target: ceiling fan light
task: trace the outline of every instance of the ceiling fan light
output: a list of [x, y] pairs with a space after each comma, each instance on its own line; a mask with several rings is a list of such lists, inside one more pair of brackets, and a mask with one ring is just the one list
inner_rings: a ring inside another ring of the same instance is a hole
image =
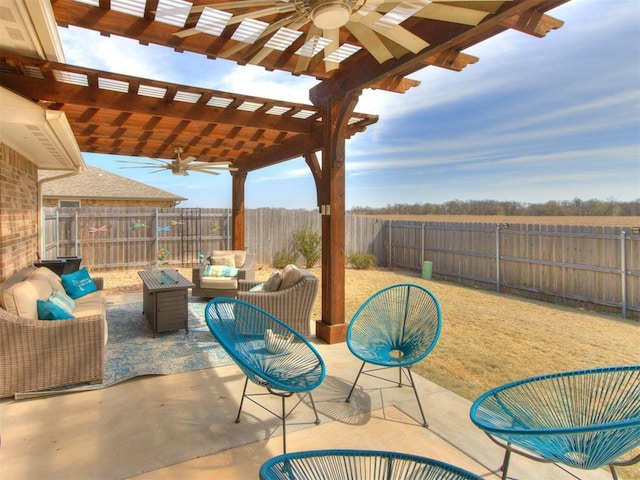
[[333, 29], [342, 27], [347, 23], [351, 14], [351, 7], [350, 2], [348, 2], [337, 0], [319, 0], [314, 3], [311, 10], [311, 17], [315, 26], [322, 29]]

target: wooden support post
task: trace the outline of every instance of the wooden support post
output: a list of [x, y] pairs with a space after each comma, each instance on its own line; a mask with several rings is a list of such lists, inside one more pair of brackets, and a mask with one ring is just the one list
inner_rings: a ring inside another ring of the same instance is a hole
[[244, 206], [245, 192], [245, 185], [247, 173], [238, 171], [239, 172], [232, 172], [232, 225], [232, 248], [235, 250], [245, 250], [245, 210]]
[[360, 92], [336, 99], [328, 99], [325, 104], [321, 105], [324, 133], [322, 157], [322, 178], [319, 195], [322, 220], [322, 320], [316, 322], [316, 336], [331, 344], [345, 341], [347, 326], [345, 322], [345, 140], [348, 121], [356, 106]]

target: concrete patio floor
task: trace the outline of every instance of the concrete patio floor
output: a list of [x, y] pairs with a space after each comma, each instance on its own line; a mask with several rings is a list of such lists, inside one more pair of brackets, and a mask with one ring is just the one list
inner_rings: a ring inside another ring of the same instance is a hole
[[[105, 389], [24, 400], [0, 400], [0, 478], [13, 480], [54, 479], [203, 479], [257, 479], [261, 463], [282, 452], [282, 429], [279, 420], [251, 402], [245, 402], [240, 424], [233, 423], [245, 377], [235, 365], [174, 375], [137, 378]], [[401, 451], [439, 459], [466, 469], [488, 479], [497, 478], [503, 452], [472, 424], [469, 418], [470, 402], [414, 374], [429, 426], [425, 428], [418, 423], [419, 413], [413, 392], [409, 387], [401, 388], [364, 376], [349, 403], [344, 400], [360, 365], [344, 344], [327, 345], [312, 338], [327, 365], [327, 377], [313, 395], [321, 417], [321, 425], [313, 424], [313, 412], [306, 401], [294, 411], [287, 423], [287, 451], [335, 448], [353, 448]], [[524, 480], [575, 479], [591, 480], [610, 479], [608, 471], [569, 470], [550, 464], [536, 463], [519, 456], [513, 456], [509, 478]], [[263, 397], [276, 412], [280, 407], [279, 399]]]

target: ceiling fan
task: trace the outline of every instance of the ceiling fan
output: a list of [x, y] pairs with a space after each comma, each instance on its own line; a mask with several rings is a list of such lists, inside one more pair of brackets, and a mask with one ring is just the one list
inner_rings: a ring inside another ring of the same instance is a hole
[[120, 163], [124, 163], [135, 164], [132, 166], [119, 168], [157, 168], [151, 173], [155, 173], [170, 169], [173, 175], [187, 176], [190, 171], [215, 175], [219, 175], [220, 171], [237, 171], [237, 168], [230, 167], [230, 162], [199, 162], [193, 155], [182, 159], [183, 148], [179, 146], [174, 146], [174, 152], [176, 155], [176, 159], [170, 160], [151, 158], [147, 158], [143, 161], [135, 161], [119, 160]]
[[[255, 54], [249, 63], [257, 63], [274, 50], [285, 51], [301, 36], [305, 34], [304, 43], [293, 53], [299, 56], [299, 68], [303, 70], [313, 57], [321, 53], [327, 71], [337, 68], [342, 61], [364, 48], [380, 63], [402, 56], [408, 52], [417, 53], [429, 46], [428, 42], [401, 25], [407, 18], [416, 17], [474, 26], [508, 0], [489, 2], [481, 0], [240, 0], [196, 5], [180, 0], [160, 0], [155, 19], [183, 27], [189, 17], [198, 19], [195, 26], [176, 31], [175, 35], [182, 38], [197, 34], [221, 35], [228, 26], [239, 24], [230, 39], [240, 42], [235, 51], [249, 44], [262, 44], [262, 49]], [[361, 45], [340, 43], [340, 28], [345, 28]], [[312, 24], [303, 32], [301, 28], [308, 23]]]

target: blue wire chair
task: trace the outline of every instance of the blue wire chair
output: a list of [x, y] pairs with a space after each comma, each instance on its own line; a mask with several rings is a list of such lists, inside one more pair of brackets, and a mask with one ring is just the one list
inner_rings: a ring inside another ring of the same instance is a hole
[[[434, 295], [426, 289], [414, 284], [404, 283], [390, 286], [379, 291], [366, 300], [354, 315], [348, 327], [346, 341], [351, 352], [363, 362], [346, 400], [349, 401], [361, 374], [369, 375], [383, 380], [390, 381], [373, 373], [389, 367], [399, 367], [398, 387], [403, 385], [403, 372], [414, 391], [423, 422], [423, 426], [428, 426], [410, 370], [411, 366], [423, 359], [432, 351], [438, 340], [441, 329], [441, 310], [438, 302]], [[364, 370], [367, 363], [375, 366]]]
[[420, 480], [483, 480], [481, 477], [455, 466], [433, 459], [404, 453], [383, 451], [357, 450], [319, 450], [313, 451], [295, 452], [274, 457], [263, 464], [259, 472], [260, 480], [346, 480], [353, 479], [382, 480], [399, 480], [403, 479]]
[[[296, 331], [265, 311], [241, 300], [220, 297], [210, 300], [205, 309], [205, 318], [210, 331], [228, 354], [246, 375], [243, 392], [235, 422], [239, 423], [244, 399], [248, 399], [282, 420], [283, 434], [283, 451], [286, 452], [286, 418], [302, 401], [307, 395], [303, 395], [287, 413], [285, 407], [285, 399], [297, 393], [308, 394], [315, 416], [315, 423], [319, 425], [320, 421], [311, 392], [322, 383], [326, 373], [325, 365], [319, 354], [311, 344]], [[274, 412], [251, 397], [270, 394], [281, 397], [281, 414]], [[246, 393], [249, 380], [259, 386], [266, 388], [268, 393]]]
[[[501, 386], [486, 392], [473, 403], [470, 412], [471, 420], [496, 443], [506, 449], [502, 467], [502, 478], [506, 480], [511, 452], [517, 453], [538, 461], [560, 463], [581, 469], [593, 469], [608, 465], [613, 478], [618, 479], [614, 466], [632, 465], [640, 460], [640, 454], [625, 462], [615, 460], [640, 445], [640, 365], [611, 367], [556, 373], [524, 379]], [[524, 448], [536, 455], [523, 451], [515, 446]]]

